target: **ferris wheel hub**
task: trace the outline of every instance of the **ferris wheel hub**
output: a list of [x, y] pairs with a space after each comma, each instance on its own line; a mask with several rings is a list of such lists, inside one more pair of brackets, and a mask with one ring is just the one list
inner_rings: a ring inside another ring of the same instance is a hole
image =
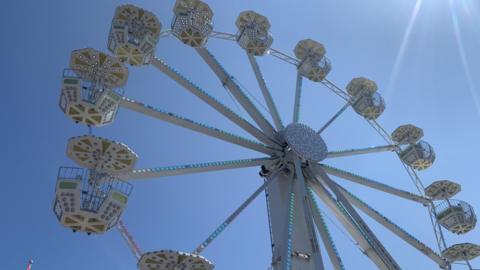
[[300, 123], [291, 123], [285, 128], [284, 135], [286, 141], [289, 146], [297, 155], [303, 159], [312, 161], [317, 162], [322, 160], [326, 158], [328, 152], [327, 147], [324, 141], [320, 135], [316, 131], [310, 127], [304, 124]]

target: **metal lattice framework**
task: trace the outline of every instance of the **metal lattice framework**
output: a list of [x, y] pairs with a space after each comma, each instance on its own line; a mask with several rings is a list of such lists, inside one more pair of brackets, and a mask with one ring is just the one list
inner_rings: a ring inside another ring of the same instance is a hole
[[[332, 63], [325, 57], [326, 51], [322, 43], [309, 39], [299, 41], [294, 50], [295, 57], [270, 47], [274, 39], [269, 32], [270, 24], [267, 18], [253, 11], [243, 11], [235, 22], [239, 32], [235, 34], [213, 31], [213, 12], [207, 4], [198, 0], [177, 0], [174, 7], [174, 18], [170, 29], [161, 31], [162, 25], [153, 13], [132, 5], [119, 6], [115, 12], [108, 40], [108, 48], [114, 57], [89, 48], [73, 51], [71, 58], [70, 71], [64, 75], [60, 105], [65, 114], [75, 122], [93, 126], [100, 126], [111, 123], [119, 107], [161, 120], [264, 154], [265, 157], [154, 168], [134, 169], [137, 155], [124, 144], [91, 135], [76, 137], [69, 140], [67, 155], [82, 168], [60, 168], [53, 208], [61, 224], [73, 230], [101, 234], [116, 225], [135, 255], [140, 270], [171, 269], [204, 270], [213, 269], [213, 264], [200, 255], [250, 203], [262, 193], [266, 194], [272, 249], [272, 270], [313, 270], [324, 269], [324, 261], [328, 256], [335, 270], [345, 269], [317, 201], [319, 198], [357, 243], [363, 252], [378, 268], [387, 270], [400, 269], [400, 265], [384, 246], [357, 211], [362, 211], [443, 269], [450, 269], [455, 261], [464, 261], [472, 269], [469, 261], [480, 255], [480, 246], [468, 243], [447, 247], [443, 234], [445, 229], [458, 234], [466, 233], [475, 227], [476, 217], [472, 207], [466, 203], [449, 199], [460, 191], [460, 185], [447, 180], [436, 181], [426, 188], [415, 171], [428, 168], [435, 161], [435, 153], [429, 144], [420, 140], [423, 136], [423, 130], [412, 125], [402, 125], [390, 134], [376, 120], [386, 108], [375, 82], [363, 77], [355, 78], [343, 89], [327, 79]], [[120, 218], [132, 187], [126, 182], [141, 179], [243, 168], [260, 166], [260, 174], [264, 179], [263, 184], [211, 234], [190, 253], [168, 250], [142, 253]], [[122, 96], [123, 92], [114, 89], [127, 83], [128, 71], [123, 63], [134, 66], [151, 65], [251, 135], [253, 139], [245, 138]], [[332, 176], [340, 178], [417, 203], [428, 210], [438, 245], [438, 252], [429, 247], [333, 180]], [[173, 36], [194, 49], [223, 85], [253, 120], [253, 124], [216, 99], [154, 54], [159, 39]], [[394, 153], [408, 173], [418, 192], [412, 193], [326, 164], [328, 159], [386, 151]], [[237, 42], [245, 51], [271, 117], [272, 124], [258, 109], [244, 90], [205, 46], [211, 37]], [[367, 121], [385, 141], [387, 145], [340, 151], [329, 151], [321, 135], [349, 107]], [[285, 126], [280, 116], [256, 58], [268, 54], [294, 66], [297, 70], [292, 122]], [[317, 130], [299, 122], [303, 78], [320, 83], [345, 101], [345, 105]], [[322, 256], [320, 246], [322, 242], [328, 254]]]

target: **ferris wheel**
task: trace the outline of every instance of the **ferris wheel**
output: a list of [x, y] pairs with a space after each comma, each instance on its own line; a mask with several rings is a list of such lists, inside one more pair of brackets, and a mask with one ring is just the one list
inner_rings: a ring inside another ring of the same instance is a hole
[[[79, 167], [61, 167], [58, 173], [53, 210], [62, 225], [74, 231], [101, 234], [117, 226], [125, 233], [126, 229], [120, 219], [132, 190], [131, 180], [252, 167], [259, 167], [263, 184], [200, 244], [191, 252], [172, 251], [167, 249], [142, 253], [131, 238], [127, 239], [138, 260], [140, 270], [211, 270], [215, 265], [200, 255], [259, 194], [265, 193], [272, 246], [271, 270], [312, 270], [325, 269], [324, 262], [328, 257], [335, 270], [345, 270], [341, 257], [342, 251], [337, 249], [318, 204], [320, 200], [334, 215], [360, 247], [364, 254], [380, 269], [393, 270], [401, 267], [357, 211], [362, 211], [443, 269], [452, 269], [452, 264], [462, 261], [472, 270], [470, 260], [480, 256], [480, 246], [472, 243], [464, 243], [448, 246], [443, 236], [446, 231], [456, 234], [464, 234], [474, 229], [477, 220], [473, 208], [466, 202], [452, 199], [461, 189], [460, 184], [447, 180], [434, 181], [425, 188], [416, 172], [430, 167], [436, 158], [433, 148], [423, 140], [423, 129], [410, 124], [402, 125], [389, 134], [376, 120], [386, 108], [375, 81], [363, 77], [353, 78], [344, 90], [326, 78], [332, 66], [323, 45], [311, 39], [300, 40], [294, 48], [294, 57], [272, 48], [273, 38], [269, 31], [270, 23], [266, 17], [253, 11], [242, 11], [235, 23], [238, 29], [236, 34], [213, 31], [213, 12], [207, 4], [198, 0], [177, 0], [173, 8], [174, 17], [169, 30], [162, 31], [162, 25], [153, 13], [130, 4], [116, 7], [108, 39], [108, 49], [114, 56], [89, 48], [72, 51], [69, 68], [64, 71], [59, 106], [64, 113], [75, 122], [89, 126], [90, 134], [69, 138], [66, 153]], [[112, 123], [119, 107], [155, 118], [264, 154], [263, 158], [257, 158], [153, 168], [136, 169], [137, 154], [125, 144], [105, 138], [92, 135], [90, 127], [100, 127]], [[125, 64], [132, 66], [152, 65], [249, 134], [253, 139], [245, 138], [125, 97], [122, 88], [126, 84], [129, 72]], [[154, 54], [158, 40], [172, 35], [194, 49], [215, 74], [223, 85], [255, 122], [251, 123], [216, 99]], [[414, 202], [428, 210], [438, 247], [429, 247], [333, 180], [333, 176]], [[397, 156], [416, 186], [418, 193], [413, 193], [328, 165], [328, 159], [381, 152], [391, 152]], [[272, 120], [268, 121], [239, 84], [206, 47], [206, 43], [211, 37], [235, 42], [245, 50]], [[349, 107], [368, 122], [387, 143], [381, 146], [339, 151], [330, 151], [321, 135]], [[297, 77], [292, 122], [284, 125], [255, 58], [273, 56], [297, 69]], [[318, 130], [299, 122], [302, 82], [305, 78], [323, 85], [344, 100], [345, 105], [322, 126]], [[327, 254], [321, 254], [320, 244], [324, 246]]]

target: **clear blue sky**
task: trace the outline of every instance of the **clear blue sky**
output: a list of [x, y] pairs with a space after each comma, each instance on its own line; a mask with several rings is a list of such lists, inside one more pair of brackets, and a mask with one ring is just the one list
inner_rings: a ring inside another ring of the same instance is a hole
[[[225, 1], [207, 1], [214, 11], [215, 30], [235, 33], [235, 19], [241, 11], [252, 9], [269, 17], [275, 41], [273, 47], [289, 53], [300, 39], [311, 38], [324, 43], [333, 68], [329, 78], [343, 87], [355, 76], [366, 76], [376, 81], [387, 100], [387, 109], [379, 120], [390, 132], [400, 124], [412, 123], [425, 129], [425, 139], [435, 147], [437, 159], [433, 167], [420, 174], [426, 184], [439, 179], [451, 179], [462, 183], [463, 190], [457, 197], [480, 209], [478, 169], [480, 148], [480, 51], [480, 2], [476, 0], [449, 1], [444, 0], [371, 0]], [[0, 9], [2, 105], [1, 109], [3, 153], [1, 161], [3, 190], [0, 201], [0, 269], [23, 269], [28, 259], [33, 258], [37, 270], [135, 269], [136, 262], [116, 230], [100, 236], [75, 234], [59, 225], [51, 210], [58, 166], [74, 164], [65, 155], [67, 138], [87, 133], [85, 127], [73, 124], [58, 108], [61, 72], [68, 64], [70, 52], [75, 49], [90, 47], [106, 51], [106, 40], [115, 7], [126, 2], [109, 0], [59, 1], [24, 1], [5, 1]], [[143, 251], [163, 249], [192, 250], [261, 183], [256, 168], [136, 182], [124, 219]], [[262, 155], [121, 109], [114, 124], [94, 130], [95, 134], [124, 142], [140, 155], [138, 167], [147, 167], [255, 157]], [[204, 253], [220, 270], [266, 269], [271, 259], [264, 197], [259, 197]], [[125, 96], [246, 136], [243, 132], [152, 67], [131, 68]], [[435, 245], [426, 210], [422, 206], [339, 180], [352, 191], [429, 245]], [[194, 51], [173, 38], [160, 40], [156, 53], [216, 97], [237, 110], [221, 85]], [[414, 188], [394, 156], [387, 153], [330, 161], [334, 165], [413, 192]], [[380, 145], [382, 141], [353, 110], [349, 110], [323, 134], [331, 150]], [[292, 116], [295, 68], [268, 56], [258, 60], [285, 122], [289, 122]], [[318, 128], [342, 105], [340, 99], [319, 84], [305, 81], [301, 121]], [[245, 54], [235, 43], [212, 39], [207, 45], [234, 76], [259, 97], [259, 92]], [[366, 218], [404, 269], [437, 269], [430, 261], [372, 221]], [[372, 265], [332, 222], [328, 222], [347, 269], [375, 269]], [[167, 29], [172, 19], [173, 0], [152, 1], [140, 0], [132, 3], [154, 12]], [[446, 235], [449, 244], [467, 241], [480, 243], [480, 229], [463, 236]]]

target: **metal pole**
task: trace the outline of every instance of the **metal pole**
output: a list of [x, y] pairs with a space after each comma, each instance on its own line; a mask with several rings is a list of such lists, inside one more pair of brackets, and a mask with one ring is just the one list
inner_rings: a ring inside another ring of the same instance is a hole
[[350, 107], [350, 103], [348, 102], [330, 119], [322, 128], [320, 128], [317, 132], [317, 134], [320, 134], [332, 123], [349, 107]]
[[276, 171], [272, 173], [271, 177], [267, 178], [263, 184], [236, 210], [211, 234], [210, 234], [208, 238], [203, 241], [192, 253], [195, 254], [199, 254], [219, 235], [224, 231], [227, 226], [231, 224], [236, 217], [257, 197], [260, 193], [264, 191], [267, 186], [275, 179], [279, 171]]

